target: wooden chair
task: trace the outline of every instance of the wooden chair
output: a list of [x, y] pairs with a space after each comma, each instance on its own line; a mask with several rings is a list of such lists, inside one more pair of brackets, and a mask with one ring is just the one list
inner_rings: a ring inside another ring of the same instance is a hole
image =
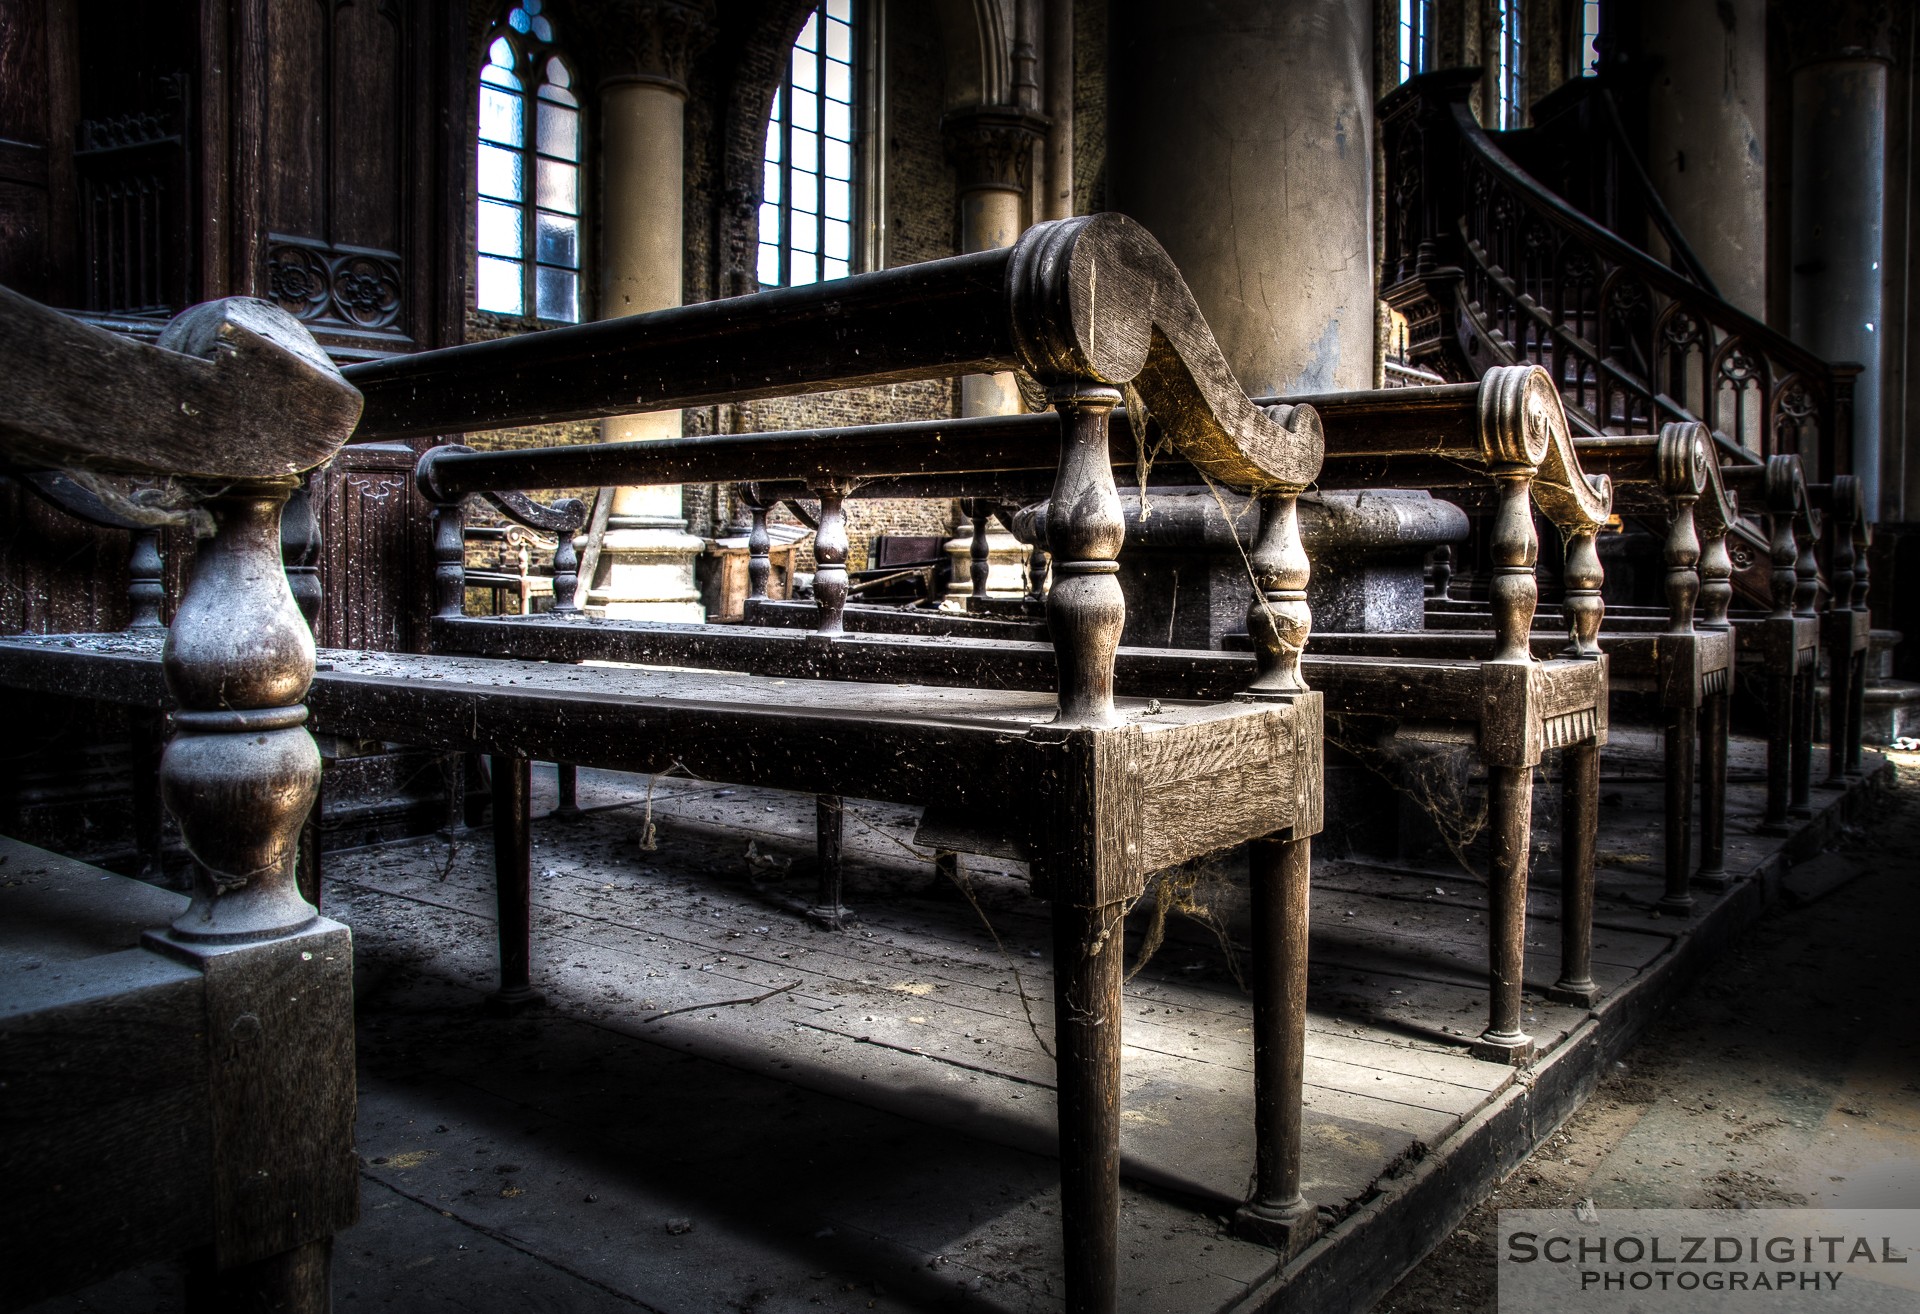
[[[96, 490], [126, 476], [166, 481], [210, 528], [165, 641], [164, 676], [175, 726], [160, 769], [163, 792], [197, 865], [190, 900], [7, 840], [8, 882], [0, 891], [1, 1071], [7, 1116], [0, 1157], [17, 1189], [0, 1208], [0, 1305], [9, 1310], [164, 1256], [192, 1253], [189, 1299], [193, 1309], [325, 1311], [331, 1236], [357, 1216], [350, 934], [301, 900], [294, 877], [298, 835], [321, 771], [302, 700], [315, 667], [312, 640], [280, 568], [280, 513], [300, 474], [327, 459], [352, 430], [361, 402], [294, 319], [262, 302], [232, 300], [199, 306], [174, 319], [155, 347], [114, 337], [0, 289], [0, 354], [10, 386], [0, 417], [0, 451], [16, 471], [91, 471]], [[156, 648], [160, 635], [151, 628], [63, 641]], [[85, 692], [83, 667], [68, 663], [46, 687]]]

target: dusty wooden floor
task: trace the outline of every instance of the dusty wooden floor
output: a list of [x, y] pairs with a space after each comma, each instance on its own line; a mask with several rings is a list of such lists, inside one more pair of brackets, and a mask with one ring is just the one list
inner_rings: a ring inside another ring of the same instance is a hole
[[[490, 841], [486, 832], [336, 855], [328, 866], [328, 912], [354, 927], [359, 975], [363, 1221], [337, 1247], [336, 1306], [342, 1310], [1047, 1310], [1059, 1308], [1045, 912], [1004, 862], [963, 859], [966, 891], [935, 879], [907, 809], [848, 803], [849, 898], [863, 922], [847, 933], [814, 929], [794, 912], [811, 892], [812, 799], [697, 782], [581, 773], [582, 819], [535, 823], [535, 971], [547, 1009], [502, 1021], [479, 1008], [493, 971]], [[1310, 1193], [1336, 1229], [1283, 1276], [1271, 1252], [1232, 1238], [1223, 1221], [1247, 1187], [1251, 1156], [1249, 1008], [1234, 979], [1240, 888], [1232, 866], [1205, 869], [1185, 898], [1208, 908], [1226, 938], [1182, 917], [1128, 990], [1122, 1279], [1129, 1311], [1260, 1309], [1291, 1284], [1290, 1308], [1362, 1308], [1474, 1201], [1476, 1181], [1529, 1148], [1566, 1110], [1532, 1089], [1558, 1073], [1564, 1104], [1601, 1051], [1624, 1045], [1647, 1011], [1629, 1005], [1687, 957], [1675, 951], [1749, 896], [1706, 897], [1687, 923], [1650, 912], [1660, 889], [1658, 743], [1622, 729], [1605, 757], [1595, 975], [1611, 997], [1595, 1014], [1529, 999], [1528, 1026], [1546, 1052], [1528, 1074], [1469, 1058], [1463, 1046], [1484, 1018], [1484, 885], [1454, 865], [1399, 867], [1316, 853], [1306, 1162]], [[1540, 787], [1527, 983], [1544, 986], [1558, 972], [1552, 787]], [[1751, 835], [1760, 808], [1760, 745], [1735, 743], [1728, 870], [1755, 871], [1775, 861], [1784, 841]], [[51, 1308], [162, 1309], [174, 1279], [155, 1270]], [[1135, 911], [1128, 946], [1137, 954], [1154, 916], [1149, 904]], [[551, 769], [536, 775], [536, 816], [552, 805]]]

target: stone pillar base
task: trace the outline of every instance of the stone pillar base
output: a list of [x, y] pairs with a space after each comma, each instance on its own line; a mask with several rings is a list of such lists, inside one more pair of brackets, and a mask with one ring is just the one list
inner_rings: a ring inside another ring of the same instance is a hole
[[[1019, 598], [1026, 594], [1025, 572], [1031, 550], [996, 524], [988, 533], [989, 561], [987, 596], [998, 598]], [[946, 601], [963, 609], [967, 598], [972, 595], [971, 566], [972, 535], [970, 531], [948, 541], [942, 549], [949, 557], [953, 578], [946, 594]]]
[[609, 618], [702, 623], [707, 618], [695, 578], [695, 561], [705, 548], [705, 540], [687, 533], [682, 524], [610, 530], [604, 537], [597, 584], [589, 593], [589, 611]]

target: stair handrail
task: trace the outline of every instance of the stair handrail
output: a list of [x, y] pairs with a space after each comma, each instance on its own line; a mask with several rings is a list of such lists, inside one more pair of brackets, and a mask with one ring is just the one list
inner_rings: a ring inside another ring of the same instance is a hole
[[[1631, 377], [1609, 358], [1604, 340], [1599, 351], [1547, 313], [1506, 268], [1474, 250], [1479, 238], [1470, 230], [1469, 173], [1476, 164], [1530, 215], [1613, 268], [1591, 272], [1598, 297], [1632, 282], [1668, 303], [1659, 308], [1646, 296], [1650, 345], [1665, 340], [1675, 353], [1696, 348], [1716, 402], [1722, 373], [1738, 394], [1759, 374], [1763, 404], [1752, 444], [1744, 441], [1741, 424], [1723, 427], [1663, 389], [1653, 367], [1639, 383], [1649, 415], [1629, 417], [1651, 430], [1666, 419], [1706, 421], [1725, 457], [1752, 463], [1786, 447], [1781, 430], [1794, 429], [1793, 449], [1802, 447], [1809, 420], [1828, 438], [1819, 460], [1823, 477], [1852, 470], [1852, 391], [1859, 364], [1826, 361], [1741, 309], [1718, 298], [1589, 218], [1533, 178], [1504, 152], [1475, 119], [1469, 100], [1480, 70], [1468, 68], [1418, 75], [1382, 99], [1379, 108], [1389, 170], [1403, 170], [1388, 181], [1387, 195], [1401, 213], [1391, 216], [1383, 249], [1382, 291], [1417, 279], [1464, 274], [1446, 266], [1474, 262], [1506, 279], [1515, 309], [1556, 337], [1556, 368], [1570, 345], [1594, 367], [1591, 389], [1623, 388]], [[1438, 122], [1460, 146], [1461, 156], [1450, 161], [1443, 144], [1426, 139], [1427, 124]], [[1455, 176], [1436, 183], [1430, 174], [1410, 182], [1406, 168], [1446, 169], [1451, 163]], [[1608, 307], [1596, 300], [1596, 317], [1603, 320]], [[1779, 366], [1765, 378], [1763, 360]], [[1424, 203], [1425, 215], [1413, 215], [1414, 203]]]

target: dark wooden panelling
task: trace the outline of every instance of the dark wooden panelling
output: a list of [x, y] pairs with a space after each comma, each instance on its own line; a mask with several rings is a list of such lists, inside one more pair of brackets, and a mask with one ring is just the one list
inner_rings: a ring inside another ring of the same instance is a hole
[[373, 0], [351, 0], [334, 10], [332, 38], [332, 94], [329, 130], [332, 158], [330, 236], [335, 243], [397, 252], [401, 247], [403, 191], [399, 165], [406, 123], [400, 91], [404, 42], [400, 17], [394, 5]]
[[50, 140], [45, 75], [48, 65], [47, 27], [44, 0], [0, 0], [0, 69], [7, 70], [0, 80], [0, 138], [43, 146]]
[[419, 615], [425, 606], [424, 590], [415, 584], [423, 571], [427, 509], [413, 486], [414, 451], [404, 444], [374, 444], [348, 449], [314, 477], [314, 504], [322, 535], [322, 605], [319, 642], [324, 646], [397, 651], [415, 649]]
[[128, 623], [127, 568], [130, 545], [126, 531], [97, 529], [52, 508], [12, 480], [0, 479], [0, 633], [35, 633], [118, 630]]
[[327, 237], [326, 193], [327, 189], [328, 19], [332, 6], [329, 0], [285, 0], [268, 6], [266, 13], [264, 160], [266, 173], [263, 220], [267, 230], [323, 240]]

